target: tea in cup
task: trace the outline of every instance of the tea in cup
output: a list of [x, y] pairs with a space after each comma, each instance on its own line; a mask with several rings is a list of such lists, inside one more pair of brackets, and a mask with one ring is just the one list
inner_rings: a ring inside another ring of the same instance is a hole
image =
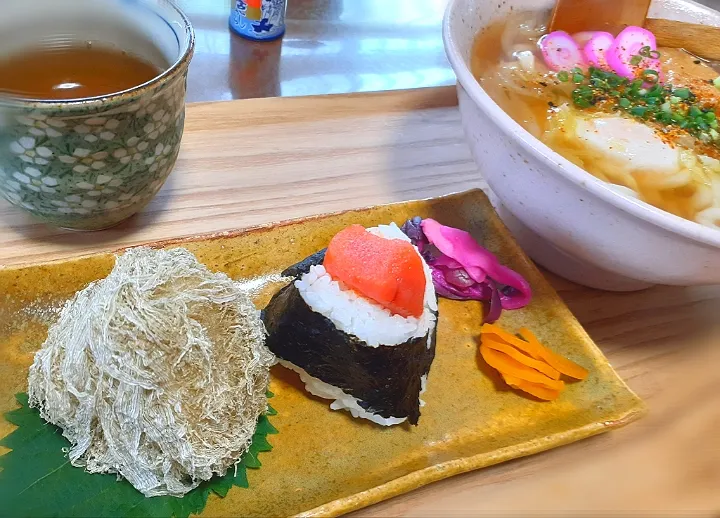
[[0, 22], [0, 145], [0, 195], [44, 221], [66, 229], [95, 230], [112, 227], [143, 209], [160, 189], [173, 168], [178, 155], [184, 125], [187, 72], [194, 48], [194, 32], [187, 18], [174, 4], [165, 0], [4, 0]]

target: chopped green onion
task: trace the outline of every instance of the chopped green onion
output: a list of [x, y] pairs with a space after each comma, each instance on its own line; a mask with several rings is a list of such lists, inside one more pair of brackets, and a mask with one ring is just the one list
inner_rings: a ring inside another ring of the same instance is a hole
[[655, 59], [659, 59], [661, 57], [661, 53], [660, 52], [656, 50], [652, 50], [650, 46], [645, 46], [640, 49], [639, 54], [640, 57]]
[[661, 122], [665, 124], [669, 124], [672, 123], [671, 113], [662, 111], [657, 113], [656, 113], [655, 117], [657, 121]]
[[672, 120], [677, 123], [680, 124], [684, 122], [685, 120], [685, 116], [678, 112], [673, 112], [671, 116]]
[[561, 71], [557, 73], [557, 79], [562, 82], [566, 82], [569, 80], [569, 76], [567, 72], [565, 71]]
[[[650, 69], [641, 70], [641, 74], [638, 78], [631, 80], [601, 69], [591, 67], [585, 72], [577, 68], [557, 75], [558, 79], [571, 81], [577, 85], [572, 92], [572, 100], [578, 108], [595, 108], [601, 110], [622, 110], [632, 117], [653, 121], [658, 124], [683, 129], [696, 138], [720, 148], [720, 116], [715, 113], [716, 108], [720, 109], [720, 103], [710, 109], [688, 88], [676, 88], [670, 84], [659, 84], [660, 75], [658, 71]], [[634, 56], [642, 62], [642, 58], [658, 59], [660, 53], [649, 48], [642, 48], [641, 56]], [[720, 91], [720, 76], [713, 83]]]
[[575, 104], [581, 108], [588, 108], [593, 105], [587, 100], [583, 98], [575, 98], [574, 100]]
[[637, 56], [633, 56], [630, 60], [630, 64], [634, 66], [638, 66], [641, 62], [643, 58], [643, 57], [639, 55], [635, 55]]
[[647, 69], [643, 71], [643, 78], [646, 82], [655, 84], [659, 82], [659, 75], [657, 71], [649, 69]]
[[663, 88], [657, 83], [653, 86], [652, 86], [647, 95], [660, 97], [665, 95], [665, 92]]

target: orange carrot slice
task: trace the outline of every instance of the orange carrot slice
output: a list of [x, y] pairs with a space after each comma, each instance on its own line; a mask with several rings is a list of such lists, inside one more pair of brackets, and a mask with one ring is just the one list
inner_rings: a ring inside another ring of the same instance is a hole
[[560, 396], [560, 391], [550, 389], [542, 385], [533, 383], [508, 375], [503, 374], [503, 377], [508, 385], [512, 387], [528, 393], [540, 399], [547, 401], [551, 401], [556, 399]]
[[526, 328], [521, 328], [519, 333], [527, 342], [533, 344], [542, 351], [542, 359], [555, 369], [568, 376], [580, 380], [584, 380], [589, 374], [588, 370], [565, 358], [556, 354], [542, 345], [534, 334]]
[[542, 345], [535, 335], [529, 329], [523, 328], [518, 332], [524, 340], [520, 339], [496, 325], [492, 324], [483, 324], [481, 331], [484, 334], [491, 334], [496, 336], [506, 343], [515, 347], [531, 356], [537, 360], [542, 360], [561, 373], [573, 378], [580, 380], [585, 379], [588, 375], [588, 371], [582, 367], [567, 359], [558, 355]]
[[542, 349], [543, 347], [538, 342], [532, 343], [520, 339], [496, 325], [487, 323], [482, 325], [481, 332], [483, 335], [490, 334], [497, 336], [502, 341], [513, 346], [529, 355], [537, 360], [544, 360]]
[[520, 338], [496, 325], [485, 323], [481, 329], [481, 337], [480, 352], [485, 361], [500, 373], [507, 384], [514, 388], [525, 392], [545, 401], [551, 401], [558, 398], [565, 385], [560, 378], [561, 374], [581, 380], [588, 376], [588, 370], [555, 353], [543, 345], [533, 333], [524, 327], [519, 332]]
[[502, 352], [492, 349], [486, 345], [481, 344], [480, 349], [481, 354], [484, 359], [489, 365], [497, 370], [502, 374], [507, 374], [523, 380], [543, 385], [552, 390], [562, 390], [565, 383], [559, 380], [554, 380], [543, 374], [521, 363]]
[[482, 338], [482, 344], [483, 344], [490, 348], [504, 353], [521, 363], [542, 373], [554, 380], [558, 380], [560, 377], [560, 372], [546, 363], [536, 360], [507, 344], [492, 339], [493, 335]]

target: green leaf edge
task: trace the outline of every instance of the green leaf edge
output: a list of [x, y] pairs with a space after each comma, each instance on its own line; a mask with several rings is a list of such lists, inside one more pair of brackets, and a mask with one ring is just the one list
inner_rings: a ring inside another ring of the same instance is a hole
[[[167, 516], [167, 518], [188, 518], [192, 514], [200, 514], [204, 509], [211, 492], [223, 499], [233, 486], [249, 489], [247, 469], [259, 469], [262, 465], [258, 457], [260, 453], [272, 451], [272, 446], [267, 439], [267, 435], [280, 433], [270, 422], [267, 416], [274, 416], [278, 413], [269, 403], [266, 413], [260, 416], [252, 442], [248, 450], [234, 468], [230, 468], [225, 476], [212, 479], [204, 482], [181, 498], [163, 497], [143, 498], [147, 501], [165, 499], [166, 506], [172, 512], [157, 516]], [[20, 408], [6, 412], [3, 417], [18, 428], [0, 440], [0, 445], [11, 450], [0, 457], [0, 496], [0, 504], [7, 496], [2, 487], [2, 478], [11, 474], [4, 468], [11, 456], [24, 441], [20, 441], [16, 447], [13, 440], [26, 432], [23, 423], [30, 414], [34, 415], [40, 425], [28, 435], [35, 436], [45, 433], [60, 433], [58, 428], [44, 421], [36, 410], [29, 408], [29, 398], [27, 393], [19, 393], [14, 396]], [[83, 515], [101, 516], [101, 514], [95, 514], [84, 508]], [[268, 399], [275, 396], [269, 389], [266, 393]], [[3, 514], [9, 510], [3, 506], [0, 510]], [[110, 475], [97, 475], [87, 473], [88, 476], [112, 476]], [[130, 484], [126, 481], [122, 480], [117, 484]], [[25, 514], [21, 510], [15, 509], [21, 515]], [[39, 476], [44, 477], [46, 473]]]

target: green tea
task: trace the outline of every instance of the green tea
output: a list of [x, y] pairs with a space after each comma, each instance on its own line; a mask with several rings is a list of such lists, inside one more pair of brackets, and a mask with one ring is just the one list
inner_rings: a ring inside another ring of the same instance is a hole
[[86, 42], [59, 46], [37, 46], [4, 58], [0, 58], [0, 94], [29, 99], [58, 100], [75, 99], [99, 96], [119, 92], [142, 84], [156, 77], [161, 71], [158, 67], [130, 53], [114, 48]]

